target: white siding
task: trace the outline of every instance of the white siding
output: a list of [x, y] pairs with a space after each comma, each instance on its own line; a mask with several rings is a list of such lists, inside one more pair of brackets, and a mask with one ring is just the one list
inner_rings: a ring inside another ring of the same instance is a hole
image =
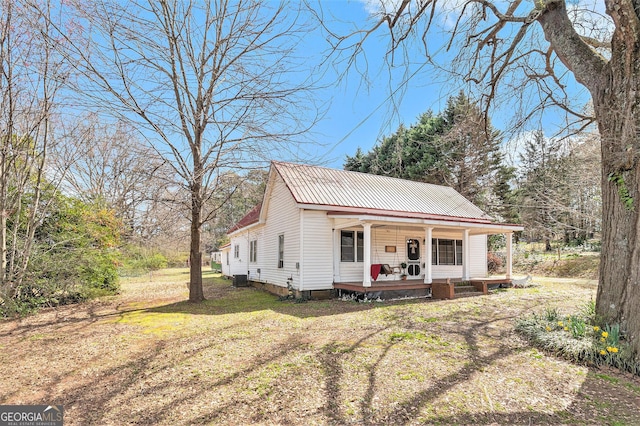
[[[223, 275], [226, 276], [231, 276], [230, 270], [231, 256], [231, 252], [229, 248], [226, 248], [221, 251], [221, 270]], [[229, 260], [229, 264], [227, 263], [227, 259]]]
[[302, 243], [304, 259], [301, 262], [301, 271], [304, 282], [302, 288], [304, 290], [314, 290], [329, 289], [333, 288], [333, 247], [332, 220], [328, 218], [326, 212], [322, 211], [317, 211], [305, 210], [302, 214]]
[[[300, 260], [300, 228], [299, 223], [300, 219], [299, 210], [290, 193], [279, 175], [273, 174], [274, 180], [272, 189], [265, 201], [266, 211], [265, 224], [262, 229], [261, 238], [258, 242], [258, 266], [261, 270], [259, 281], [286, 287], [288, 277], [293, 279], [292, 284], [294, 288], [299, 288], [300, 275], [296, 265]], [[280, 234], [284, 235], [284, 268], [278, 268], [278, 238]]]
[[472, 235], [470, 238], [470, 245], [471, 249], [470, 254], [470, 276], [476, 278], [488, 277], [487, 256], [487, 235]]
[[[262, 279], [262, 272], [264, 255], [262, 250], [263, 240], [263, 233], [264, 227], [262, 226], [258, 228], [249, 231], [246, 244], [247, 244], [247, 251], [245, 255], [247, 262], [247, 268], [249, 279], [259, 281]], [[250, 262], [250, 241], [257, 241], [257, 255], [256, 262]]]
[[433, 265], [432, 279], [458, 278], [462, 277], [463, 269], [461, 265], [457, 266], [458, 265]]

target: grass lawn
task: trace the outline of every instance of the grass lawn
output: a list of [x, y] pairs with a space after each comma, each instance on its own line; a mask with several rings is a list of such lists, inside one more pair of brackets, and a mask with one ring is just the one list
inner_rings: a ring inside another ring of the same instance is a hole
[[550, 305], [568, 313], [596, 295], [593, 280], [535, 279], [536, 287], [503, 291], [486, 296], [448, 301], [417, 300], [364, 304], [338, 301], [282, 302], [272, 295], [250, 288], [233, 289], [229, 282], [205, 270], [207, 303], [186, 303], [188, 270], [175, 268], [122, 282], [122, 295], [44, 311], [31, 317], [0, 322], [0, 404], [64, 404], [66, 425], [187, 424], [584, 424], [640, 425], [640, 379], [606, 369], [597, 370], [575, 365], [533, 349], [512, 330], [515, 317]]

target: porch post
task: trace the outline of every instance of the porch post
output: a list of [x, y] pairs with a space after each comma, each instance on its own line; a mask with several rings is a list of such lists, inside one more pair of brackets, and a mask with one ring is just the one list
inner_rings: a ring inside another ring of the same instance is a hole
[[[363, 223], [364, 230], [363, 235], [363, 246], [364, 251], [363, 266], [363, 287], [371, 287], [371, 223]], [[353, 242], [355, 244], [357, 240]], [[357, 255], [357, 249], [356, 251], [356, 257]]]
[[505, 234], [506, 240], [506, 279], [510, 279], [512, 275], [512, 233], [510, 232]]
[[470, 252], [469, 233], [469, 229], [463, 229], [463, 236], [462, 259], [462, 265], [463, 275], [462, 279], [465, 281], [469, 280], [470, 276], [470, 255], [469, 257]]
[[341, 248], [340, 239], [341, 237], [340, 230], [333, 229], [333, 279], [334, 283], [337, 282], [341, 282], [340, 271], [340, 262]]
[[426, 251], [425, 262], [425, 271], [424, 284], [432, 284], [432, 254], [433, 256], [432, 249], [432, 232], [433, 228], [428, 226], [425, 230], [425, 244], [426, 248], [425, 253]]

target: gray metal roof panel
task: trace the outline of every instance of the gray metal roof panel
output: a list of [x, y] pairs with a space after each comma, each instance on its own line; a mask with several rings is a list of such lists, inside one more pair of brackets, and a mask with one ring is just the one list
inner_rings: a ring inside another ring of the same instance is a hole
[[490, 217], [452, 188], [448, 187], [382, 176], [321, 167], [280, 162], [273, 162], [274, 165], [290, 190], [296, 202], [303, 204], [363, 208], [375, 210], [416, 213], [484, 220], [491, 220]]

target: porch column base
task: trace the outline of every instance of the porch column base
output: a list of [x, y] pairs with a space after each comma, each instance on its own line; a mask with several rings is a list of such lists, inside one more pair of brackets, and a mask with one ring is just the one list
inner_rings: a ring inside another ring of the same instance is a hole
[[446, 283], [440, 283], [442, 282], [432, 284], [432, 299], [455, 299], [455, 291], [454, 284], [450, 282], [450, 279], [447, 279]]

